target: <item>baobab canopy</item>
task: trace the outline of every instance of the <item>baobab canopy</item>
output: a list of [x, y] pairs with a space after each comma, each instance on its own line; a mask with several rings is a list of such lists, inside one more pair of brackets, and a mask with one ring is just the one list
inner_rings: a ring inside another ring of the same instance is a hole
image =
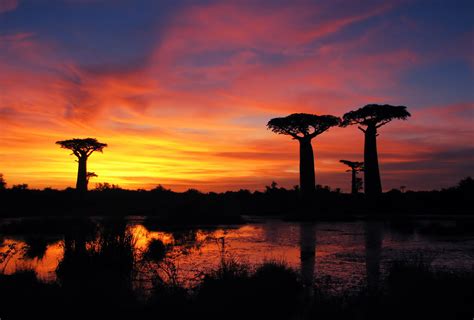
[[[363, 171], [363, 168], [364, 162], [351, 161], [347, 160], [340, 160], [340, 162], [350, 167], [351, 169], [359, 171]], [[351, 171], [350, 169], [349, 171]]]
[[366, 125], [364, 126], [374, 125], [378, 128], [395, 119], [405, 120], [412, 115], [406, 110], [406, 106], [394, 106], [386, 104], [384, 105], [373, 104], [369, 104], [354, 111], [347, 112], [343, 117], [342, 126], [345, 126], [357, 124]]
[[91, 154], [96, 151], [102, 152], [104, 147], [107, 147], [107, 144], [98, 142], [98, 140], [94, 138], [89, 138], [81, 139], [75, 138], [73, 139], [65, 140], [61, 141], [57, 141], [56, 144], [60, 145], [62, 149], [63, 148], [67, 149], [72, 150], [74, 155], [81, 157], [85, 156], [87, 157]]
[[313, 138], [329, 129], [330, 127], [339, 125], [341, 120], [337, 117], [330, 115], [318, 115], [302, 113], [295, 113], [285, 117], [271, 119], [266, 126], [277, 134], [282, 134], [289, 135], [296, 139], [307, 138]]

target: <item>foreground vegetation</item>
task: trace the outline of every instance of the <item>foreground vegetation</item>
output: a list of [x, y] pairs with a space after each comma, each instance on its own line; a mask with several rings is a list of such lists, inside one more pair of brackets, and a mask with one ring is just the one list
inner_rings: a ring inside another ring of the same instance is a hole
[[[2, 319], [22, 319], [32, 315], [41, 318], [104, 318], [123, 317], [144, 318], [152, 315], [158, 318], [170, 316], [179, 319], [198, 316], [213, 319], [369, 319], [471, 319], [474, 314], [474, 273], [455, 274], [431, 270], [430, 266], [422, 261], [394, 261], [385, 279], [375, 290], [363, 289], [357, 293], [338, 295], [317, 283], [314, 287], [306, 288], [297, 271], [277, 262], [270, 262], [254, 267], [231, 260], [223, 260], [219, 268], [205, 273], [199, 284], [191, 288], [187, 288], [172, 280], [166, 281], [158, 276], [154, 279], [152, 288], [146, 299], [139, 299], [127, 281], [131, 271], [126, 265], [112, 265], [107, 269], [76, 269], [71, 281], [66, 281], [64, 271], [65, 265], [59, 266], [57, 272], [62, 275], [59, 283], [41, 283], [32, 270], [24, 270], [12, 275], [0, 275], [0, 283]], [[103, 264], [96, 256], [93, 266]]]

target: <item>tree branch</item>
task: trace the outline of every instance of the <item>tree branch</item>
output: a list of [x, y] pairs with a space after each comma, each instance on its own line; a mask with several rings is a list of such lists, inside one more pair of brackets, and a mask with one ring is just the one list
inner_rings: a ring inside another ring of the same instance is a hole
[[359, 126], [358, 125], [358, 129], [365, 133], [366, 133], [366, 130]]
[[295, 134], [296, 135], [292, 135], [293, 138], [299, 141], [304, 138], [302, 137], [301, 137]]
[[289, 130], [284, 130], [282, 131], [286, 133], [285, 134], [292, 136], [294, 139], [299, 139], [300, 137], [295, 133]]
[[319, 132], [315, 130], [313, 133], [307, 135], [308, 137], [312, 139], [313, 138], [317, 136], [319, 134], [321, 134]]
[[380, 128], [382, 126], [390, 122], [392, 120], [386, 120], [380, 123], [381, 124], [376, 125], [376, 128]]

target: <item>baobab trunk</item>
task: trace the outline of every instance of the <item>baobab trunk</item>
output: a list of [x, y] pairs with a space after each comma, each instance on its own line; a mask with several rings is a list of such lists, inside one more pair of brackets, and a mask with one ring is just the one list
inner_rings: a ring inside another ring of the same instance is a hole
[[352, 191], [351, 189], [352, 194], [354, 194], [358, 193], [357, 187], [356, 184], [356, 170], [352, 169]]
[[303, 138], [299, 140], [300, 144], [300, 185], [302, 194], [305, 198], [308, 196], [313, 194], [315, 190], [315, 181], [314, 158], [313, 151], [311, 143], [311, 139], [307, 138]]
[[78, 173], [77, 177], [76, 190], [79, 192], [86, 192], [87, 190], [87, 157], [83, 156], [78, 159], [79, 166], [78, 167]]
[[365, 193], [369, 196], [377, 195], [382, 193], [381, 181], [380, 176], [379, 170], [377, 150], [376, 141], [377, 131], [375, 125], [369, 125], [365, 132], [364, 159], [364, 185]]

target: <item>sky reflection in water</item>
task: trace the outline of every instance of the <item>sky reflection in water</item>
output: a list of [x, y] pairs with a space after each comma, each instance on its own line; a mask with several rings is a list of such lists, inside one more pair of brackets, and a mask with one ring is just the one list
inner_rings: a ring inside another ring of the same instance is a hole
[[[328, 222], [312, 225], [271, 220], [239, 226], [223, 226], [211, 229], [161, 230], [147, 230], [142, 219], [128, 221], [128, 228], [133, 235], [135, 251], [137, 258], [146, 250], [151, 239], [160, 239], [168, 248], [167, 261], [177, 267], [179, 280], [191, 287], [203, 272], [217, 267], [223, 257], [254, 265], [270, 260], [284, 261], [292, 267], [303, 270], [303, 278], [311, 278], [309, 274], [315, 274], [317, 283], [324, 283], [336, 291], [346, 292], [356, 290], [365, 285], [378, 282], [391, 261], [402, 258], [411, 258], [422, 252], [424, 257], [436, 268], [456, 270], [471, 270], [474, 265], [474, 238], [472, 234], [451, 236], [434, 236], [426, 232], [427, 223], [418, 222], [412, 226], [396, 226], [381, 222]], [[8, 244], [15, 243], [18, 251], [7, 263], [0, 266], [8, 274], [27, 268], [33, 268], [41, 280], [53, 282], [56, 278], [55, 270], [64, 253], [64, 240], [58, 240], [48, 244], [42, 257], [27, 257], [24, 253], [27, 245], [22, 235], [13, 237], [5, 237], [1, 249], [4, 253]], [[443, 222], [444, 227], [449, 228], [455, 222]], [[156, 271], [158, 265], [150, 265]], [[142, 274], [141, 279], [150, 279]]]

